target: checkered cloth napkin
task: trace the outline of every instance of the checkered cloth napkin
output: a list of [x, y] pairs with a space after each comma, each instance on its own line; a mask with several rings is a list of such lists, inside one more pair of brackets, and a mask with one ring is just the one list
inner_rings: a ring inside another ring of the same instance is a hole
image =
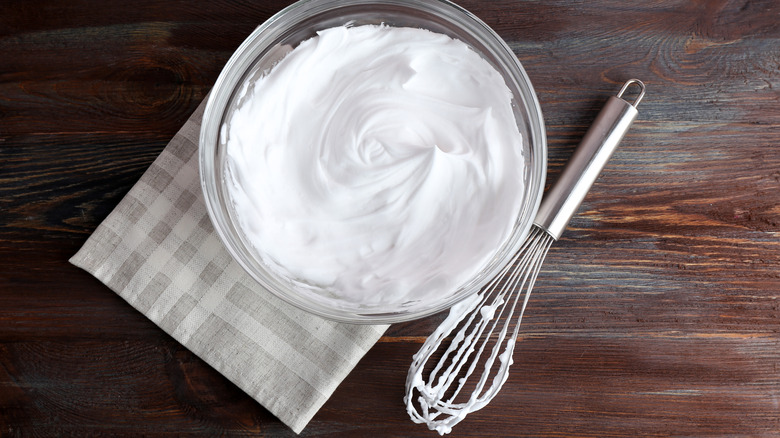
[[387, 326], [361, 326], [336, 323], [308, 314], [278, 299], [249, 277], [224, 248], [213, 229], [204, 202], [198, 175], [198, 138], [205, 100], [131, 190], [70, 261], [92, 274], [174, 338], [241, 388], [297, 433], [301, 431], [361, 358], [381, 336]]

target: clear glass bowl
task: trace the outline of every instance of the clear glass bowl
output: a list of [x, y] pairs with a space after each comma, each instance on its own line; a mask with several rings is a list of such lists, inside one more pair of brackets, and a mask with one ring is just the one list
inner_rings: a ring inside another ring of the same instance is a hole
[[[546, 170], [546, 140], [541, 110], [528, 76], [507, 44], [488, 26], [469, 12], [445, 0], [304, 0], [287, 7], [260, 26], [243, 42], [226, 64], [210, 94], [203, 119], [200, 136], [200, 176], [208, 211], [216, 231], [229, 252], [252, 277], [276, 296], [302, 309], [327, 318], [350, 323], [382, 324], [413, 320], [444, 310], [479, 290], [507, 264], [529, 232], [541, 198]], [[513, 95], [513, 107], [518, 128], [523, 137], [523, 153], [526, 159], [525, 189], [517, 195], [522, 196], [522, 205], [510, 237], [496, 250], [493, 258], [471, 279], [445, 296], [375, 307], [363, 303], [339, 302], [325, 297], [314, 287], [280, 276], [266, 267], [242, 234], [230, 202], [224, 178], [226, 162], [225, 144], [220, 143], [220, 128], [239, 104], [237, 96], [244, 82], [249, 78], [268, 70], [301, 42], [314, 36], [318, 30], [349, 24], [356, 25], [383, 23], [390, 26], [422, 28], [456, 38], [466, 43], [500, 72]]]

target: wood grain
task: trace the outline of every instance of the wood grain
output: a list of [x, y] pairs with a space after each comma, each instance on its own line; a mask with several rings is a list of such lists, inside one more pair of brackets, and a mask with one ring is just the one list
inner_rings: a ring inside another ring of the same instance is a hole
[[[494, 403], [457, 426], [452, 436], [709, 436], [780, 437], [780, 25], [780, 3], [773, 1], [589, 1], [460, 1], [506, 39], [531, 77], [544, 112], [549, 146], [549, 180], [553, 180], [607, 97], [631, 76], [644, 80], [648, 90], [638, 119], [563, 236], [550, 251], [529, 304], [510, 380]], [[214, 2], [11, 0], [0, 4], [0, 346], [0, 436], [164, 436], [295, 436], [282, 423], [89, 275], [66, 262], [139, 177], [207, 93], [231, 53], [254, 28], [291, 1]], [[392, 326], [306, 428], [302, 436], [434, 436], [408, 419], [402, 403], [404, 381], [411, 356], [444, 315]]]

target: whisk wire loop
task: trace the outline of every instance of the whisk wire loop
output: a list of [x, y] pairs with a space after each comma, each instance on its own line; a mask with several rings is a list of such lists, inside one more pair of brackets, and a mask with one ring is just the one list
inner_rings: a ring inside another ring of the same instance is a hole
[[[454, 307], [450, 314], [423, 346], [415, 357], [406, 382], [407, 390], [406, 403], [408, 412], [413, 421], [428, 424], [429, 428], [442, 434], [447, 433], [469, 413], [481, 409], [493, 399], [507, 378], [521, 319], [544, 258], [554, 239], [543, 230], [532, 226], [532, 231], [511, 262], [480, 293]], [[452, 339], [427, 378], [423, 378], [424, 369], [430, 357], [438, 350], [445, 339], [452, 335]], [[468, 400], [457, 402], [457, 397], [470, 385], [474, 386]], [[481, 363], [483, 368], [481, 374], [474, 374]], [[502, 285], [500, 278], [508, 278]], [[483, 356], [489, 347], [489, 356]], [[519, 314], [514, 318], [519, 304]], [[412, 396], [416, 390], [418, 397]]]

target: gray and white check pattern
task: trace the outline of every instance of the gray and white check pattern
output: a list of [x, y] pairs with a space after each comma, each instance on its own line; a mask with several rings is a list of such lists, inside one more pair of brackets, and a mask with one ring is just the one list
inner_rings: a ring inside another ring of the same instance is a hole
[[137, 183], [70, 261], [91, 273], [178, 341], [237, 385], [299, 434], [340, 383], [384, 332], [387, 326], [360, 326], [335, 323], [306, 313], [278, 299], [249, 277], [224, 248], [213, 229], [205, 207], [198, 176], [198, 137], [205, 101], [184, 125]]

